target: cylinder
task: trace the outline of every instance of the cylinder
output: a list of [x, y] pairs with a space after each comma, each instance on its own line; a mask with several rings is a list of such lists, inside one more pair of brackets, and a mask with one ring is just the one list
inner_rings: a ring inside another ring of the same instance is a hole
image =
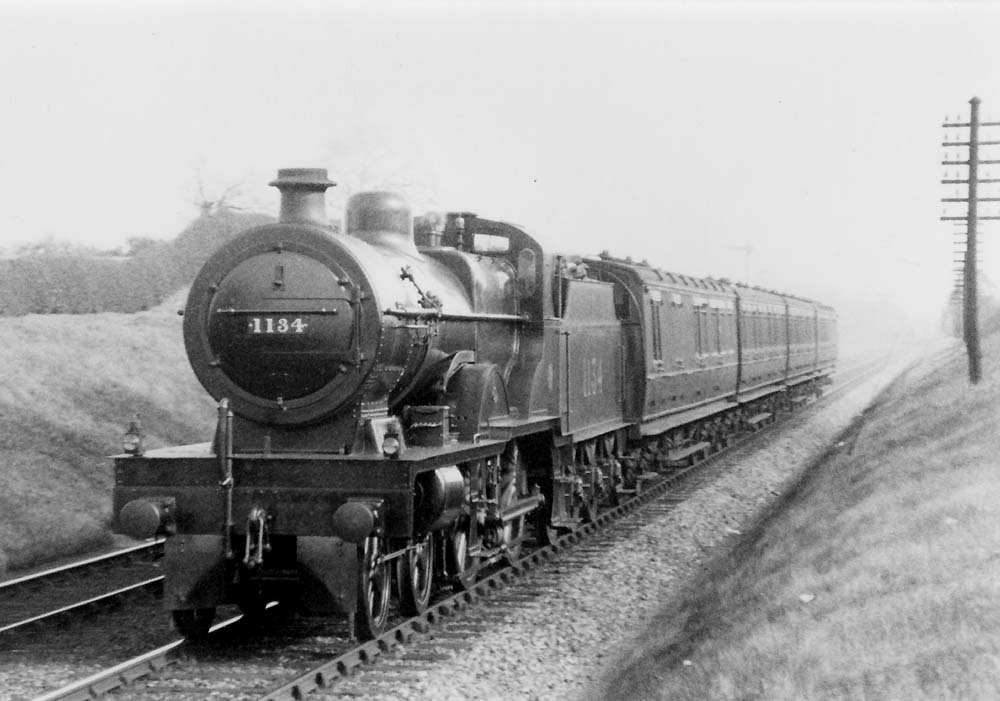
[[463, 477], [459, 469], [454, 465], [419, 474], [416, 479], [415, 490], [415, 529], [424, 532], [440, 529], [454, 521], [462, 513], [466, 498], [466, 489]]
[[278, 170], [278, 178], [268, 184], [277, 188], [281, 194], [281, 202], [279, 220], [283, 223], [311, 224], [326, 227], [330, 226], [326, 211], [325, 194], [326, 189], [336, 184], [328, 179], [326, 169], [318, 168], [288, 168]]

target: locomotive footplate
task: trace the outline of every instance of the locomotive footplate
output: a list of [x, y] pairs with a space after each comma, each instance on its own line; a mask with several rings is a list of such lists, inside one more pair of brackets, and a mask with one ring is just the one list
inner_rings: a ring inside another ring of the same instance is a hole
[[[459, 464], [498, 460], [507, 442], [488, 440], [434, 448], [412, 447], [396, 459], [370, 455], [270, 454], [232, 454], [222, 475], [219, 458], [208, 444], [150, 451], [143, 455], [115, 457], [114, 514], [135, 511], [124, 507], [145, 502], [171, 507], [149, 510], [146, 519], [118, 518], [117, 529], [140, 527], [171, 535], [167, 539], [167, 577], [165, 607], [173, 611], [205, 612], [222, 603], [238, 603], [252, 612], [285, 592], [306, 611], [352, 615], [356, 611], [361, 543], [378, 542], [377, 563], [387, 562], [407, 552], [408, 543], [428, 529], [442, 528], [440, 518], [451, 522], [461, 513], [464, 491]], [[502, 515], [505, 525], [537, 506], [539, 498], [534, 496], [509, 504]], [[154, 534], [128, 533], [136, 538]]]
[[[233, 535], [246, 536], [247, 516], [257, 509], [268, 513], [270, 533], [293, 536], [334, 536], [333, 514], [346, 502], [360, 498], [384, 500], [385, 537], [412, 537], [417, 508], [413, 496], [418, 475], [454, 465], [500, 456], [506, 442], [485, 439], [475, 444], [464, 443], [436, 448], [412, 447], [396, 460], [373, 455], [263, 454], [233, 454], [231, 494], [220, 478], [218, 458], [207, 444], [151, 451], [139, 456], [119, 456], [115, 458], [116, 482], [113, 513], [119, 514], [128, 503], [138, 500], [170, 500], [177, 505], [170, 513], [169, 530], [179, 534], [217, 534], [224, 531], [227, 497], [232, 499], [231, 513], [238, 515], [231, 525]], [[135, 537], [148, 537], [154, 534], [129, 533]], [[161, 524], [161, 533], [169, 524]]]

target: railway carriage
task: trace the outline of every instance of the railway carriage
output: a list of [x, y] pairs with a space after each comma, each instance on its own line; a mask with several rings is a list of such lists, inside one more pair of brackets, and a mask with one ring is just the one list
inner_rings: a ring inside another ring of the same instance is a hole
[[183, 634], [204, 634], [218, 605], [237, 604], [249, 615], [259, 615], [270, 600], [307, 613], [346, 616], [359, 636], [375, 637], [386, 625], [393, 590], [404, 613], [422, 611], [438, 586], [468, 587], [489, 564], [516, 557], [528, 536], [543, 541], [589, 518], [621, 494], [641, 488], [643, 474], [692, 461], [821, 386], [835, 359], [835, 313], [816, 303], [719, 281], [678, 275], [605, 255], [591, 259], [550, 253], [519, 227], [461, 212], [414, 222], [404, 201], [391, 193], [360, 193], [347, 202], [345, 234], [333, 233], [325, 215], [326, 170], [286, 168], [273, 183], [282, 193], [280, 222], [246, 231], [209, 259], [192, 286], [184, 315], [185, 344], [196, 376], [220, 404], [214, 440], [202, 445], [143, 451], [137, 429], [127, 436], [126, 454], [116, 457], [116, 528], [136, 538], [166, 536], [165, 603]]

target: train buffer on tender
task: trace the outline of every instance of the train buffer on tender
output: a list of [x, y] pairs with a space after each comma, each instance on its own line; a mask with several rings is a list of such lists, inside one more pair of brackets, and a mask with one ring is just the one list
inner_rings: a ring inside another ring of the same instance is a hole
[[620, 494], [638, 494], [643, 492], [649, 485], [658, 481], [662, 478], [658, 472], [647, 471], [637, 475], [636, 486], [635, 490], [625, 489], [620, 489], [618, 490]]
[[769, 423], [773, 415], [771, 412], [763, 412], [753, 416], [746, 421], [747, 425], [753, 430], [757, 430], [768, 423]]
[[667, 461], [669, 466], [681, 466], [690, 458], [699, 456], [706, 457], [711, 447], [710, 442], [700, 442], [681, 448], [668, 451], [668, 459]]

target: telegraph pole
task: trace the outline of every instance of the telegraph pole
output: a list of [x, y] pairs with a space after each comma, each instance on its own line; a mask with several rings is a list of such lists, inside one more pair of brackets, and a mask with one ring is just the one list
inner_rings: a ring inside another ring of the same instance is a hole
[[967, 184], [967, 197], [942, 198], [942, 202], [967, 202], [967, 210], [965, 216], [942, 216], [941, 220], [964, 221], [966, 230], [964, 251], [955, 251], [964, 255], [961, 271], [961, 277], [956, 279], [956, 290], [960, 291], [963, 304], [963, 335], [968, 355], [969, 379], [973, 385], [981, 380], [981, 351], [979, 333], [978, 296], [978, 222], [982, 220], [998, 220], [999, 216], [980, 216], [978, 212], [978, 202], [999, 202], [999, 197], [980, 197], [978, 191], [979, 183], [999, 183], [1000, 179], [981, 179], [978, 172], [980, 164], [999, 164], [999, 160], [981, 160], [979, 156], [979, 146], [1000, 145], [1000, 141], [980, 141], [979, 128], [1000, 126], [1000, 122], [980, 123], [979, 114], [980, 99], [974, 96], [970, 101], [970, 118], [968, 122], [945, 122], [942, 126], [946, 128], [969, 128], [968, 141], [945, 141], [941, 144], [946, 147], [968, 147], [968, 160], [943, 160], [942, 165], [968, 166], [967, 178], [942, 179], [943, 184]]
[[978, 226], [978, 188], [979, 110], [980, 100], [974, 96], [971, 101], [969, 135], [967, 239], [963, 281], [965, 293], [965, 299], [963, 307], [963, 326], [968, 355], [970, 383], [977, 384], [981, 378], [981, 349], [979, 336], [978, 319], [977, 250]]

